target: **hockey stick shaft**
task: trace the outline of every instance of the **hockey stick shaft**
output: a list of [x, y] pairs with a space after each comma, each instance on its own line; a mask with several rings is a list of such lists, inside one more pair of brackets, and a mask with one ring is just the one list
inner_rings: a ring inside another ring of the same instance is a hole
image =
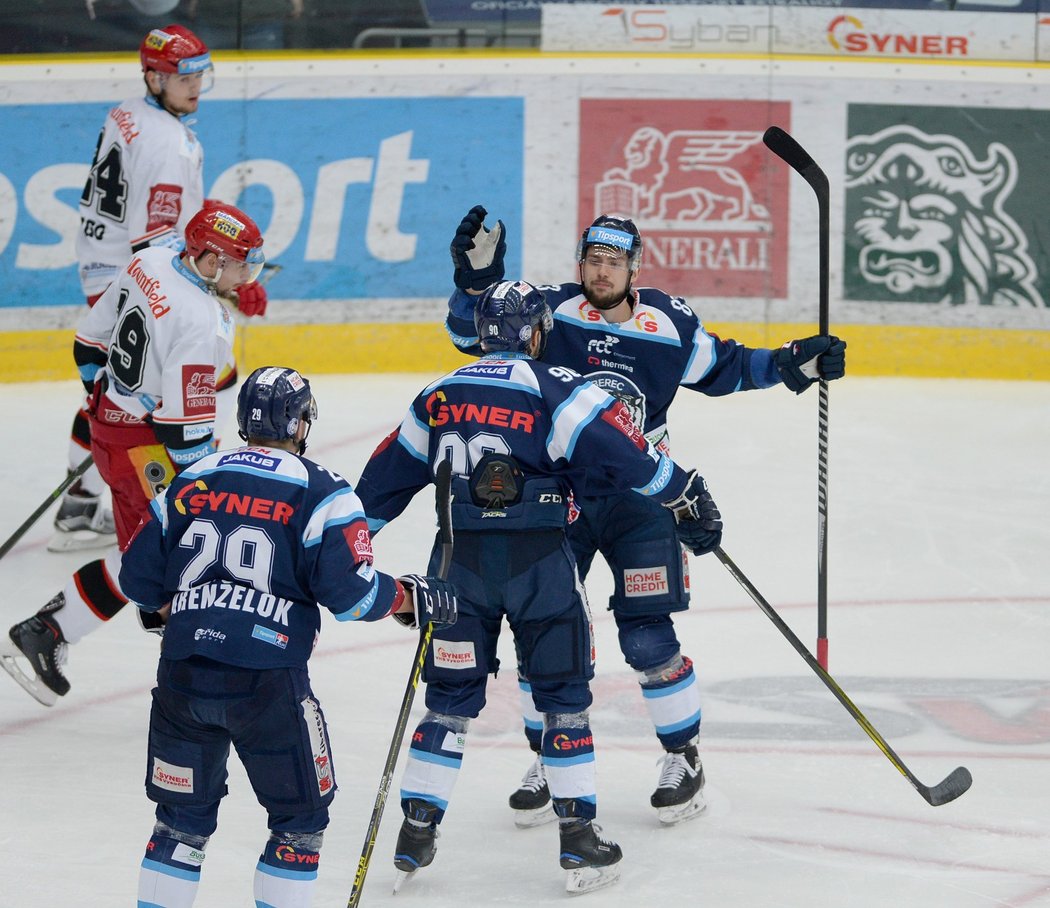
[[[428, 623], [420, 637], [384, 767], [348, 902], [346, 908], [357, 908], [359, 903], [400, 749], [402, 744], [415, 694], [433, 634], [433, 625]], [[453, 546], [453, 535], [451, 519], [451, 463], [443, 461], [438, 465], [436, 478], [437, 490], [437, 506], [441, 547], [441, 560], [438, 573], [439, 579], [446, 580], [451, 561]]]
[[37, 508], [0, 547], [0, 558], [4, 557], [7, 553], [25, 534], [36, 522], [51, 505], [57, 499], [93, 465], [93, 457], [90, 453], [74, 470], [68, 473], [64, 481], [50, 493], [47, 497]]
[[[779, 127], [773, 126], [766, 130], [763, 140], [767, 147], [799, 174], [812, 188], [818, 204], [818, 243], [819, 335], [830, 335], [829, 314], [830, 274], [830, 191], [827, 176], [811, 157], [793, 137]], [[827, 633], [828, 587], [828, 466], [829, 398], [827, 381], [821, 378], [819, 382], [818, 425], [817, 626], [817, 658], [824, 670], [828, 668], [828, 638]]]
[[716, 556], [822, 681], [887, 758], [921, 795], [933, 806], [939, 806], [957, 798], [968, 790], [973, 778], [965, 767], [958, 767], [943, 781], [932, 787], [924, 785], [908, 768], [903, 761], [830, 675], [818, 662], [794, 633], [751, 582], [723, 550], [719, 547], [713, 551]]

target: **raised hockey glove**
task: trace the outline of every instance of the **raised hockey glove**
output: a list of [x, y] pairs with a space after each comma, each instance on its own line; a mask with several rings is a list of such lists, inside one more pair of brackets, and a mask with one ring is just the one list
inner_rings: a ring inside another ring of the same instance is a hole
[[240, 313], [248, 317], [264, 315], [267, 307], [268, 297], [264, 287], [256, 281], [236, 287], [237, 301], [237, 308]]
[[395, 613], [394, 617], [405, 626], [415, 629], [424, 627], [428, 624], [433, 624], [435, 628], [447, 627], [456, 623], [458, 609], [454, 587], [447, 581], [435, 577], [410, 574], [398, 578], [399, 582], [412, 591], [414, 604], [414, 614], [409, 612]]
[[500, 219], [491, 230], [484, 227], [483, 222], [488, 212], [482, 205], [473, 207], [462, 220], [450, 245], [450, 250], [454, 266], [454, 283], [459, 289], [482, 291], [492, 284], [501, 281], [504, 276], [504, 259], [506, 252], [505, 226]]
[[723, 526], [720, 513], [710, 494], [705, 480], [694, 470], [689, 475], [687, 485], [681, 496], [663, 505], [674, 512], [677, 522], [676, 532], [681, 543], [693, 554], [698, 556], [711, 552], [721, 544]]
[[798, 395], [819, 379], [830, 381], [843, 377], [845, 370], [845, 356], [846, 342], [834, 336], [817, 335], [787, 343], [774, 354], [774, 362], [785, 385]]

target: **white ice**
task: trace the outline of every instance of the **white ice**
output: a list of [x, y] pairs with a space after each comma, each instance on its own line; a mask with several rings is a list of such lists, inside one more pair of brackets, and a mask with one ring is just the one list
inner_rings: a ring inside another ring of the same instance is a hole
[[[702, 745], [710, 805], [706, 814], [679, 827], [661, 828], [649, 804], [660, 753], [605, 607], [612, 579], [601, 562], [587, 581], [596, 623], [598, 661], [592, 717], [597, 749], [600, 823], [624, 847], [623, 877], [615, 887], [584, 897], [590, 905], [728, 908], [1050, 907], [1050, 384], [849, 377], [830, 386], [829, 643], [831, 675], [921, 781], [932, 786], [960, 764], [973, 771], [973, 789], [953, 803], [933, 809], [919, 796], [713, 556], [692, 560], [693, 607], [676, 620], [685, 651], [696, 663], [704, 694]], [[70, 651], [71, 693], [49, 711], [0, 674], [0, 904], [3, 908], [110, 907], [134, 905], [139, 864], [154, 814], [143, 790], [147, 718], [157, 647], [128, 610]], [[714, 400], [683, 392], [671, 413], [673, 452], [705, 475], [725, 518], [724, 549], [812, 650], [816, 633], [817, 392], [797, 397], [780, 388]], [[554, 826], [516, 830], [506, 800], [532, 759], [519, 729], [512, 649], [507, 640], [487, 709], [471, 728], [465, 762], [432, 865], [391, 896], [401, 757], [365, 884], [362, 904], [446, 908], [474, 905], [556, 905], [565, 901]], [[328, 619], [310, 669], [331, 729], [339, 788], [323, 850], [315, 906], [345, 906], [416, 645], [413, 635], [394, 624], [347, 626]], [[0, 451], [4, 538], [61, 480], [77, 384], [7, 385], [7, 442]], [[317, 377], [320, 413], [310, 454], [352, 480], [428, 376]], [[234, 757], [229, 789], [203, 872], [197, 906], [250, 906], [253, 869], [266, 836], [265, 817]], [[60, 588], [87, 556], [47, 554], [50, 513], [0, 562], [2, 628], [31, 614]], [[432, 496], [424, 494], [375, 540], [379, 567], [394, 573], [423, 569], [433, 532]]]

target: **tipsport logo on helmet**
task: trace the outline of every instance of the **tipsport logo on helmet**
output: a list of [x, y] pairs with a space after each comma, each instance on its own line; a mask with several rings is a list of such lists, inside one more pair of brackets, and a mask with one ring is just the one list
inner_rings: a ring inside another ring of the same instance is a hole
[[587, 233], [585, 244], [590, 245], [594, 244], [612, 247], [630, 253], [634, 239], [631, 234], [606, 227], [590, 227]]

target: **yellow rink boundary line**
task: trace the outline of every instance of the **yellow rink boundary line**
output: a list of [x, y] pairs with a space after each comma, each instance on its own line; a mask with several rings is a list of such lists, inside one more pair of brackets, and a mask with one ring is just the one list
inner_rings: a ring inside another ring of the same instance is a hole
[[[282, 325], [247, 322], [238, 327], [237, 350], [239, 367], [243, 375], [262, 364], [292, 365], [307, 374], [417, 372], [435, 376], [469, 360], [454, 350], [440, 323], [359, 323]], [[1050, 381], [1050, 331], [910, 326], [841, 325], [834, 330], [848, 342], [848, 374]], [[77, 378], [72, 358], [72, 332], [66, 329], [0, 333], [0, 382], [65, 380]], [[777, 346], [786, 340], [815, 333], [813, 324], [716, 323], [707, 324], [708, 330], [754, 347]]]

